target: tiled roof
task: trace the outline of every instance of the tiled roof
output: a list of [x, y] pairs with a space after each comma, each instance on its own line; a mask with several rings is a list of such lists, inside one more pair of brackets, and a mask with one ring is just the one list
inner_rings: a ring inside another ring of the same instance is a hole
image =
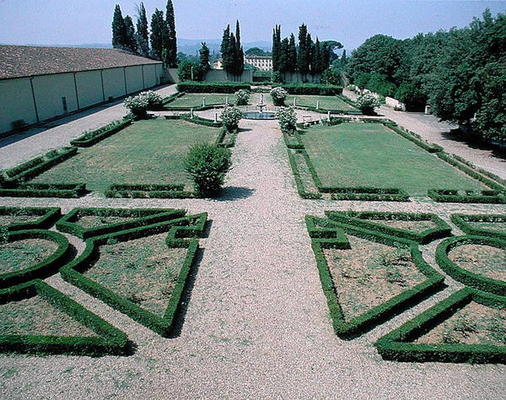
[[127, 52], [115, 49], [91, 48], [48, 47], [5, 45], [0, 45], [0, 79], [7, 79], [39, 75], [73, 72], [148, 64], [156, 64], [161, 62], [131, 54]]

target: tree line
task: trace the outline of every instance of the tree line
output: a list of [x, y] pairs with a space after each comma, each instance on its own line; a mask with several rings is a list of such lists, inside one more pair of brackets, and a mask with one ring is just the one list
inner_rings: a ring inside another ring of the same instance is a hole
[[467, 27], [463, 28], [418, 35], [410, 39], [400, 40], [384, 35], [376, 35], [368, 39], [354, 51], [345, 68], [346, 73], [355, 84], [387, 96], [391, 96], [405, 103], [409, 109], [417, 109], [429, 103], [432, 111], [440, 119], [457, 123], [465, 130], [486, 139], [506, 143], [506, 14], [499, 13], [494, 17], [487, 9], [481, 18], [475, 18]]
[[237, 76], [242, 74], [244, 70], [244, 53], [241, 41], [239, 20], [236, 20], [235, 35], [230, 29], [230, 25], [228, 25], [224, 31], [221, 44], [222, 64], [224, 70], [233, 75]]
[[161, 60], [167, 67], [172, 68], [177, 67], [177, 42], [175, 24], [174, 8], [171, 0], [167, 0], [165, 18], [163, 11], [156, 9], [151, 17], [150, 32], [148, 26], [148, 22], [145, 8], [143, 2], [138, 5], [136, 27], [134, 25], [132, 18], [128, 15], [123, 17], [121, 10], [120, 5], [115, 6], [112, 23], [112, 43], [113, 47], [129, 51], [133, 53], [159, 60]]

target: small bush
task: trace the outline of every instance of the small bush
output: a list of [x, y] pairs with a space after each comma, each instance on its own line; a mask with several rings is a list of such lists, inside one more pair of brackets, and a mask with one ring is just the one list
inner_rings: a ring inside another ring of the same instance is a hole
[[373, 96], [369, 94], [365, 94], [360, 96], [359, 96], [356, 102], [358, 107], [362, 112], [365, 115], [375, 115], [375, 113], [374, 109], [380, 106], [380, 102]]
[[235, 93], [236, 99], [236, 105], [247, 105], [249, 101], [250, 97], [250, 93], [246, 90], [242, 89]]
[[293, 107], [284, 107], [277, 112], [276, 117], [278, 118], [280, 127], [283, 133], [293, 133], [296, 129], [297, 118], [296, 113]]
[[231, 166], [231, 153], [229, 149], [207, 144], [196, 144], [191, 147], [185, 160], [185, 169], [191, 176], [195, 184], [195, 188], [200, 195], [209, 196], [214, 196], [220, 191], [223, 184], [225, 175], [229, 170]]
[[151, 91], [146, 91], [139, 94], [139, 96], [141, 96], [145, 97], [148, 103], [148, 110], [159, 110], [163, 109], [163, 97], [153, 91], [149, 90]]
[[279, 106], [284, 106], [286, 97], [288, 96], [288, 92], [284, 89], [280, 87], [276, 87], [272, 89], [270, 93], [274, 103], [274, 105]]
[[231, 132], [237, 129], [238, 127], [239, 121], [242, 119], [243, 115], [241, 111], [238, 108], [234, 107], [226, 107], [221, 114], [221, 118], [225, 127], [226, 127], [229, 132]]
[[148, 98], [140, 94], [133, 97], [131, 96], [126, 98], [124, 102], [124, 106], [129, 109], [134, 116], [139, 119], [143, 119], [147, 118], [147, 111], [149, 104]]

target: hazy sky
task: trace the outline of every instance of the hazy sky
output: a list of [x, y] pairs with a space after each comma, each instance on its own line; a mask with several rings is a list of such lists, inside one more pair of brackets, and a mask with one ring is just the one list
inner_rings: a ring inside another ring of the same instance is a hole
[[[309, 25], [310, 32], [321, 39], [333, 39], [341, 41], [348, 49], [356, 47], [369, 37], [377, 33], [387, 34], [399, 38], [410, 37], [419, 32], [426, 32], [466, 25], [471, 21], [473, 16], [480, 16], [487, 6], [493, 13], [506, 12], [506, 1], [454, 0], [284, 0], [173, 0], [176, 14], [176, 30], [179, 38], [198, 39], [220, 39], [225, 25], [239, 19], [242, 27], [242, 41], [271, 40], [272, 26], [277, 23], [282, 25], [283, 35], [298, 31], [297, 27], [303, 22]], [[135, 15], [135, 6], [140, 1], [120, 0], [0, 0], [0, 43], [19, 44], [58, 44], [109, 43], [111, 39], [111, 23], [114, 5], [119, 2], [124, 14]], [[165, 9], [166, 0], [145, 0], [149, 20], [154, 8]]]

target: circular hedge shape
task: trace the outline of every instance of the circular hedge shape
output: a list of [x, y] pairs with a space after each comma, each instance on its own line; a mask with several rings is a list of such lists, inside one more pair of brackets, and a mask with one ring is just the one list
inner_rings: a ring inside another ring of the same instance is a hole
[[33, 279], [45, 278], [57, 272], [70, 256], [71, 249], [68, 241], [66, 237], [59, 233], [45, 230], [24, 230], [6, 233], [5, 241], [9, 243], [26, 239], [41, 239], [51, 241], [57, 244], [57, 248], [55, 252], [45, 259], [36, 264], [20, 270], [6, 273], [0, 275], [0, 289], [26, 282]]
[[469, 271], [461, 267], [448, 258], [449, 252], [457, 247], [469, 244], [481, 245], [485, 245], [501, 249], [506, 250], [506, 241], [497, 238], [478, 236], [473, 236], [469, 235], [446, 239], [438, 245], [436, 252], [436, 260], [440, 267], [449, 275], [456, 280], [468, 286], [502, 296], [506, 296], [506, 282], [501, 280], [491, 278], [475, 273]]

